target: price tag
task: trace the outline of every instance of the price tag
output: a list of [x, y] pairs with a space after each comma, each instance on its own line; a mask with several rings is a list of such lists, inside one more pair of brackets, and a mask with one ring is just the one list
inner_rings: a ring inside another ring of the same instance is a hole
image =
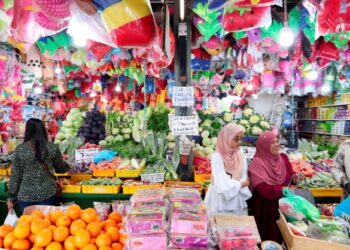
[[181, 155], [189, 155], [192, 147], [192, 145], [191, 141], [187, 136], [183, 135], [182, 135], [179, 140], [179, 150]]
[[173, 106], [186, 107], [190, 107], [194, 105], [194, 88], [192, 87], [181, 87], [175, 86], [174, 88], [173, 86], [173, 91], [172, 98]]
[[98, 152], [98, 149], [96, 148], [91, 148], [89, 149], [81, 149], [75, 150], [75, 162], [78, 163], [91, 163], [93, 160], [95, 156]]
[[245, 155], [248, 160], [253, 159], [254, 156], [256, 152], [256, 148], [254, 147], [241, 146], [240, 148], [242, 149], [244, 155]]
[[170, 127], [172, 134], [176, 136], [179, 135], [198, 135], [198, 120], [197, 116], [170, 116]]

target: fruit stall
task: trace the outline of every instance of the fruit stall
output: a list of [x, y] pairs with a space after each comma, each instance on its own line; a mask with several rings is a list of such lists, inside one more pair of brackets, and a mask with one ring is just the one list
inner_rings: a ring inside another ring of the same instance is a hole
[[350, 182], [350, 175], [336, 160], [350, 136], [350, 22], [347, 18], [350, 14], [349, 1], [233, 0], [200, 0], [160, 1], [152, 0], [88, 1], [26, 0], [20, 1], [0, 0], [0, 225], [8, 216], [7, 202], [15, 149], [23, 142], [26, 123], [31, 117], [42, 120], [48, 132], [48, 140], [57, 146], [69, 168], [66, 173], [52, 173], [60, 188], [62, 207], [34, 207], [20, 214], [17, 204], [14, 209], [19, 218], [17, 226], [0, 226], [0, 247], [7, 249], [105, 249], [155, 250], [166, 249], [256, 249], [262, 242], [253, 217], [245, 216], [209, 215], [203, 201], [212, 180], [211, 156], [216, 152], [219, 132], [227, 124], [236, 123], [244, 132], [240, 147], [249, 164], [255, 155], [257, 138], [266, 130], [280, 134], [281, 151], [287, 155], [296, 174], [303, 177], [292, 187], [311, 191], [316, 204], [299, 203], [286, 195], [280, 199], [279, 207], [281, 216], [278, 224], [288, 249], [299, 249], [303, 245], [332, 248], [334, 243], [340, 249], [350, 246], [349, 224], [339, 210]]

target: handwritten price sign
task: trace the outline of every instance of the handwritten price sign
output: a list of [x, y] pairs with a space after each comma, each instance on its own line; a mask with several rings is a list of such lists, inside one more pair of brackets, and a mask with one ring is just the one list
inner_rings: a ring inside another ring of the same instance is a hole
[[81, 149], [75, 150], [75, 159], [76, 163], [91, 163], [93, 160], [95, 156], [98, 152], [98, 149], [96, 148], [91, 148], [89, 149]]
[[198, 135], [198, 121], [197, 116], [170, 116], [171, 121], [170, 124], [172, 134], [176, 136], [179, 135]]
[[179, 87], [175, 86], [173, 89], [172, 101], [174, 106], [185, 107], [187, 106], [190, 107], [194, 105], [194, 88], [192, 87]]

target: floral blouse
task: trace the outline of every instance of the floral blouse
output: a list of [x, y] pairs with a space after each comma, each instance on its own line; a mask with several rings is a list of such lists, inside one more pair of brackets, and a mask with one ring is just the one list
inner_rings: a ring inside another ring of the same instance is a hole
[[11, 169], [11, 174], [9, 184], [9, 195], [11, 199], [16, 199], [27, 202], [36, 202], [48, 199], [56, 194], [57, 190], [56, 182], [52, 175], [54, 172], [59, 173], [67, 172], [69, 168], [68, 164], [63, 160], [62, 155], [57, 145], [48, 143], [48, 156], [46, 160], [47, 166], [51, 173], [49, 173], [45, 167], [36, 160], [33, 152], [29, 145], [23, 143], [18, 145], [14, 153], [13, 163]]

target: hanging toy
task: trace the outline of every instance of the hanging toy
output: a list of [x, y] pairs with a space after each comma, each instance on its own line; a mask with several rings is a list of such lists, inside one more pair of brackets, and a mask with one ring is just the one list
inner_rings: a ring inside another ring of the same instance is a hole
[[260, 91], [260, 93], [273, 93], [274, 88], [274, 84], [275, 78], [273, 71], [269, 70], [267, 71], [265, 71], [262, 75], [262, 85]]
[[214, 36], [215, 37], [210, 38], [210, 40], [206, 42], [203, 43], [202, 46], [206, 51], [209, 54], [213, 56], [216, 56], [220, 54], [224, 51], [224, 47], [220, 39], [219, 38]]
[[41, 58], [40, 52], [38, 48], [34, 45], [30, 48], [30, 49], [27, 54], [26, 63], [26, 68], [30, 73], [34, 74], [35, 78], [37, 79], [41, 79], [42, 77]]

